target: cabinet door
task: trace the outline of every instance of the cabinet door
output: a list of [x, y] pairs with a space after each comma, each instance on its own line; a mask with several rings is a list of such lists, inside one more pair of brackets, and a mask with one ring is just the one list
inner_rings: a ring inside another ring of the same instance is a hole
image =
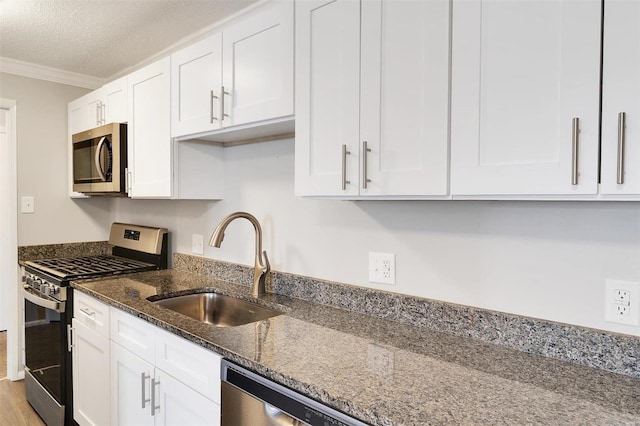
[[86, 122], [88, 123], [88, 127], [86, 130], [105, 124], [104, 119], [103, 110], [104, 112], [103, 100], [102, 93], [103, 95], [102, 89], [98, 89], [88, 94], [86, 100], [87, 104], [86, 115]]
[[223, 126], [228, 126], [259, 121], [286, 116], [293, 114], [293, 0], [277, 0], [268, 3], [225, 28], [223, 36], [223, 80], [224, 90], [223, 97], [224, 109]]
[[151, 414], [151, 379], [154, 373], [153, 366], [116, 343], [111, 342], [111, 420], [113, 425], [130, 425], [141, 426], [154, 424], [154, 418]]
[[102, 108], [103, 124], [114, 123], [114, 122], [123, 123], [128, 121], [127, 106], [127, 76], [106, 84], [101, 90], [102, 94]]
[[110, 396], [110, 372], [109, 367], [110, 351], [108, 338], [89, 329], [73, 318], [73, 351], [72, 355], [73, 373], [73, 402], [74, 420], [80, 425], [111, 425], [109, 404]]
[[221, 115], [222, 63], [222, 34], [218, 33], [175, 53], [171, 56], [172, 126], [172, 136], [182, 136], [217, 129], [221, 124]]
[[129, 182], [130, 188], [129, 195], [134, 198], [167, 198], [172, 196], [172, 159], [170, 129], [170, 58], [168, 57], [128, 75], [128, 108], [129, 112], [128, 129], [128, 163], [130, 175]]
[[207, 425], [216, 426], [220, 425], [220, 409], [218, 405], [184, 384], [158, 369], [156, 369], [155, 378], [157, 385], [155, 390], [156, 396], [155, 426], [171, 426], [198, 425]]
[[296, 84], [295, 190], [297, 196], [346, 196], [358, 194], [359, 169], [359, 113], [360, 3], [352, 0], [339, 0], [333, 1], [317, 0], [296, 3], [296, 34], [295, 53], [296, 69], [295, 74]]
[[[425, 195], [444, 195], [448, 193], [449, 34], [450, 13], [448, 0], [414, 1], [375, 0], [362, 2], [362, 39], [360, 120], [361, 164], [360, 195], [416, 196]], [[370, 151], [364, 152], [365, 140]]]
[[[463, 0], [453, 2], [451, 147], [452, 191], [453, 195], [536, 194], [595, 194], [597, 190], [598, 157], [599, 87], [601, 4], [598, 0], [575, 1], [571, 0], [536, 1]], [[573, 137], [575, 118], [579, 129]]]
[[[603, 74], [602, 131], [601, 178], [601, 194], [640, 194], [640, 25], [640, 2], [627, 0], [605, 0], [604, 27]], [[624, 129], [617, 129], [624, 124]]]
[[95, 121], [97, 117], [93, 116], [93, 120], [89, 120], [89, 99], [93, 95], [89, 93], [73, 101], [68, 104], [68, 123], [70, 136], [71, 135], [90, 129], [95, 126]]

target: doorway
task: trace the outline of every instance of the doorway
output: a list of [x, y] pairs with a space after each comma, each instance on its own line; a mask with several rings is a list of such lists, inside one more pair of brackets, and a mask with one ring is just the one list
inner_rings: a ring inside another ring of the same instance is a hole
[[[17, 251], [17, 149], [16, 120], [17, 108], [14, 100], [0, 98], [0, 199], [7, 202], [0, 203], [0, 295], [0, 330], [7, 329], [2, 333], [6, 338], [6, 376], [11, 380], [17, 380], [23, 378], [24, 373], [20, 367], [20, 319], [20, 300], [17, 286], [19, 274]], [[0, 355], [0, 362], [5, 358]]]

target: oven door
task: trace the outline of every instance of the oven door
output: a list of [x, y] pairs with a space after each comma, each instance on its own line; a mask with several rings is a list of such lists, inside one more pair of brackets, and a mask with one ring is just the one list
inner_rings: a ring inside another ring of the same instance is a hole
[[67, 353], [67, 334], [68, 314], [65, 309], [65, 302], [60, 302], [34, 292], [24, 287], [23, 292], [25, 299], [25, 364], [26, 370], [47, 392], [62, 407], [65, 403], [66, 383], [68, 354]]

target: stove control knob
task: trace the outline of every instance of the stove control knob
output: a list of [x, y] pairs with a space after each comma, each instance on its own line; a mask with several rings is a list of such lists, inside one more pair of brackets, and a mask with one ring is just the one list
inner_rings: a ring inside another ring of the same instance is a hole
[[33, 283], [33, 280], [31, 276], [27, 276], [25, 282], [26, 280], [26, 282], [30, 287]]
[[47, 285], [43, 285], [41, 288], [41, 292], [45, 295], [50, 295], [51, 289], [51, 287]]

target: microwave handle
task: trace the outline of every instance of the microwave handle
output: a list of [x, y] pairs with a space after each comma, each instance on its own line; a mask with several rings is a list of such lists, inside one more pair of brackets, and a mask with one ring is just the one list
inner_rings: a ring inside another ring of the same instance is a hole
[[101, 163], [101, 154], [102, 148], [107, 141], [106, 137], [102, 137], [97, 146], [95, 154], [95, 163], [97, 171], [100, 176], [101, 180], [106, 182], [107, 180], [106, 176], [102, 168]]

